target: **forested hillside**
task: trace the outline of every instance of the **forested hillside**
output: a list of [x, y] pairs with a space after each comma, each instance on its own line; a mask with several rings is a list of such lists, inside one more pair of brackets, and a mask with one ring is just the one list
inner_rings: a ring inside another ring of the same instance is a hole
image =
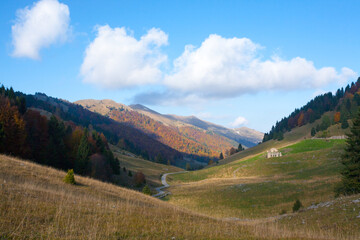
[[180, 152], [191, 156], [191, 158], [207, 162], [209, 158], [218, 158], [220, 153], [234, 146], [231, 140], [212, 132], [197, 128], [188, 124], [180, 126], [165, 124], [137, 111], [123, 105], [107, 100], [83, 100], [75, 102], [90, 110], [96, 112], [101, 111], [101, 113], [118, 122], [123, 123], [136, 128], [146, 133], [151, 137]]
[[112, 180], [113, 175], [119, 174], [119, 162], [113, 155], [110, 149], [106, 138], [103, 134], [91, 129], [90, 131], [86, 128], [77, 125], [70, 121], [63, 121], [53, 114], [49, 119], [38, 112], [31, 109], [27, 109], [25, 97], [19, 93], [15, 93], [12, 88], [7, 89], [3, 86], [0, 89], [0, 153], [4, 153], [21, 157], [32, 160], [39, 163], [62, 169], [74, 169], [76, 173], [108, 181]]
[[[301, 108], [297, 109], [288, 116], [284, 118], [273, 126], [270, 132], [265, 134], [264, 137], [263, 142], [273, 139], [282, 140], [284, 133], [296, 127], [302, 126], [308, 123], [313, 123], [314, 121], [323, 117], [321, 124], [312, 130], [312, 135], [317, 131], [326, 130], [331, 125], [337, 123], [341, 123], [343, 129], [348, 127], [348, 120], [353, 118], [356, 116], [360, 102], [360, 78], [358, 78], [357, 82], [354, 82], [344, 88], [338, 89], [334, 95], [330, 92], [316, 97]], [[331, 119], [327, 116], [323, 116], [324, 113], [330, 111], [334, 112]]]
[[24, 95], [26, 99], [26, 103], [28, 107], [39, 109], [52, 113], [60, 117], [64, 120], [73, 122], [81, 126], [90, 127], [105, 135], [109, 142], [126, 150], [142, 156], [146, 159], [153, 160], [159, 155], [171, 161], [172, 164], [176, 165], [176, 163], [182, 159], [182, 154], [179, 152], [169, 147], [150, 137], [146, 134], [134, 128], [123, 123], [120, 123], [106, 117], [83, 108], [82, 106], [62, 100], [49, 97], [44, 94], [38, 93], [34, 95]]

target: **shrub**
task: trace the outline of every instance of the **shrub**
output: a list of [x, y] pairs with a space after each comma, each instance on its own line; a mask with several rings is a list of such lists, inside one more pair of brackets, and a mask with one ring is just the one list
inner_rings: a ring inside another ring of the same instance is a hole
[[147, 195], [151, 195], [151, 191], [148, 185], [146, 184], [143, 189], [142, 192]]
[[301, 201], [297, 199], [294, 204], [292, 210], [294, 211], [292, 212], [296, 212], [302, 207], [303, 207], [301, 202], [299, 202]]
[[127, 176], [132, 177], [132, 173], [129, 169], [128, 174], [129, 175]]
[[73, 169], [69, 169], [66, 175], [63, 180], [65, 183], [74, 184], [76, 184], [74, 176], [74, 172]]
[[145, 175], [141, 172], [137, 172], [136, 174], [135, 172], [134, 178], [133, 178], [135, 186], [138, 187], [139, 187], [146, 183]]

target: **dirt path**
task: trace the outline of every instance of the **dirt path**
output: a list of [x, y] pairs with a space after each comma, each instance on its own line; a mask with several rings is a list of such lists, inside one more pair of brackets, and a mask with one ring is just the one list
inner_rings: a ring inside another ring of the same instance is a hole
[[166, 174], [162, 175], [161, 180], [161, 184], [162, 182], [163, 186], [155, 188], [158, 193], [151, 196], [154, 196], [152, 197], [162, 198], [172, 193], [168, 191], [166, 192], [161, 189], [163, 189], [168, 187], [171, 186], [167, 183], [166, 178], [169, 175], [183, 173], [188, 172], [186, 171], [179, 171], [181, 172], [165, 173]]

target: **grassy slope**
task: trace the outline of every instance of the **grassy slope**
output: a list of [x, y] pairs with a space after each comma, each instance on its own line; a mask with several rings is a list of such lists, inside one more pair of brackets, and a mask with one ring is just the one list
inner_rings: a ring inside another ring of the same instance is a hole
[[174, 237], [178, 239], [251, 239], [255, 232], [249, 228], [233, 222], [222, 221], [190, 213], [151, 197], [146, 196], [140, 193], [109, 184], [83, 177], [75, 176], [78, 185], [70, 185], [62, 182], [65, 173], [61, 171], [5, 156], [0, 154], [0, 239], [39, 239], [43, 238], [52, 239], [170, 239]]
[[[156, 163], [146, 160], [140, 158], [127, 156], [123, 154], [120, 149], [113, 145], [110, 146], [114, 154], [114, 156], [118, 158], [120, 162], [121, 170], [122, 175], [124, 175], [123, 168], [124, 167], [129, 170], [134, 174], [140, 171], [146, 176], [147, 183], [153, 186], [161, 186], [161, 175], [165, 173], [183, 171], [183, 169], [174, 166], [170, 166]], [[131, 178], [121, 178], [125, 181], [131, 181]], [[131, 182], [128, 182], [128, 185], [131, 185]]]
[[[334, 201], [334, 195], [333, 190], [336, 183], [340, 180], [339, 173], [341, 166], [339, 162], [346, 140], [312, 140], [308, 139], [280, 149], [285, 155], [279, 158], [266, 159], [264, 153], [253, 154], [248, 157], [219, 166], [188, 174], [171, 175], [173, 187], [169, 190], [174, 194], [166, 198], [169, 202], [186, 207], [194, 211], [219, 217], [234, 217], [242, 219], [262, 219], [278, 215], [283, 210], [290, 212], [295, 199], [299, 198], [306, 207], [318, 202]], [[347, 236], [359, 236], [360, 218], [355, 217], [360, 214], [360, 204], [351, 204], [348, 199], [344, 204], [349, 206], [339, 216], [336, 212], [338, 208], [331, 209], [325, 208], [327, 212], [315, 211], [302, 213], [280, 221], [280, 225], [285, 225], [292, 229], [299, 222], [306, 222], [301, 225], [302, 229], [310, 228], [321, 233], [325, 229], [338, 239]], [[350, 230], [354, 228], [355, 232]]]
[[137, 192], [84, 177], [75, 176], [78, 185], [70, 185], [62, 182], [65, 172], [6, 156], [0, 154], [0, 239], [311, 239], [321, 239], [328, 234], [328, 231], [315, 235], [313, 231], [308, 229], [291, 229], [287, 226], [276, 223], [258, 222], [246, 222], [227, 219], [218, 219], [194, 213]]

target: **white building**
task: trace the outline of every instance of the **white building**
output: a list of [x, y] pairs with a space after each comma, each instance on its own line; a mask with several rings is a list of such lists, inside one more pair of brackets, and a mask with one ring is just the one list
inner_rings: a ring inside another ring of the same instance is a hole
[[277, 157], [281, 157], [282, 155], [281, 151], [280, 153], [276, 148], [271, 148], [270, 151], [267, 151], [267, 158]]

